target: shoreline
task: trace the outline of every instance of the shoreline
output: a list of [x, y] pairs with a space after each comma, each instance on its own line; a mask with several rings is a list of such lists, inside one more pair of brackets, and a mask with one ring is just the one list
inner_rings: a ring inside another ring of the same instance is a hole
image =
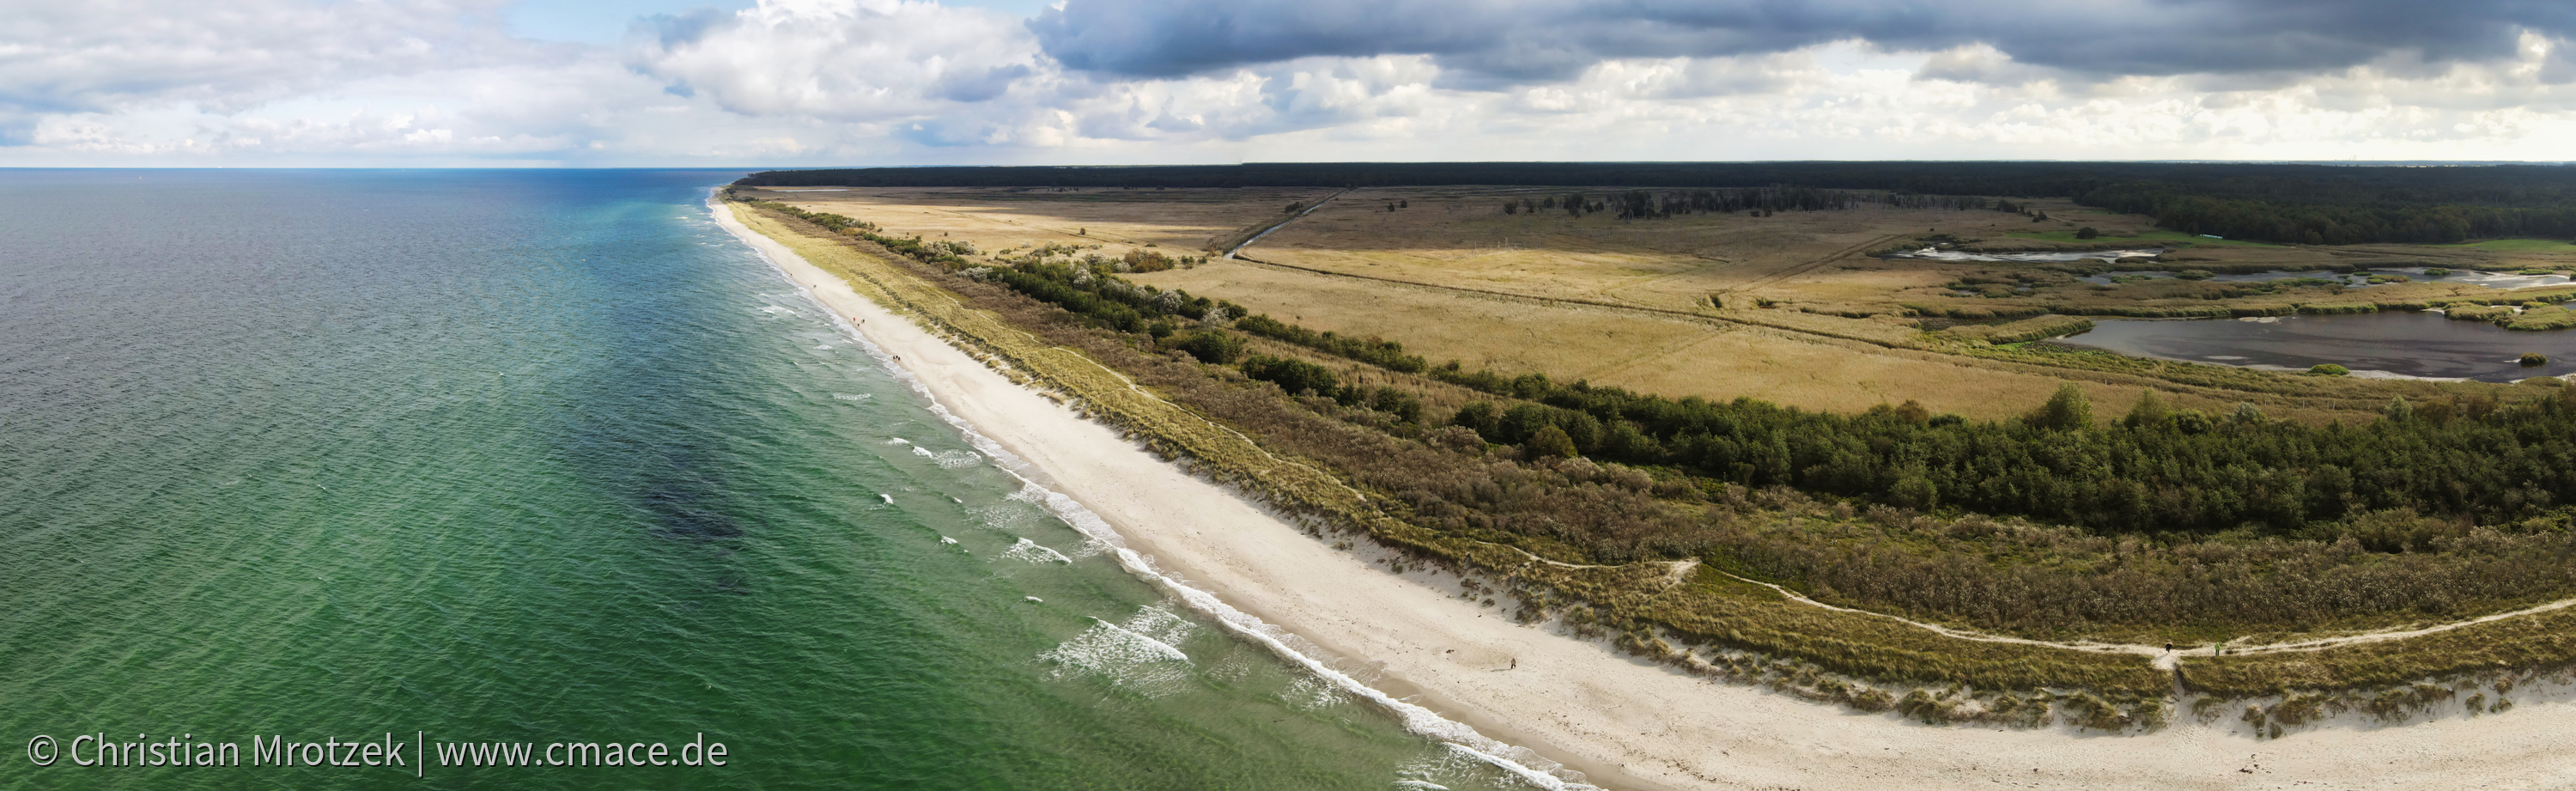
[[2230, 716], [2206, 726], [2181, 711], [2164, 731], [2138, 736], [2083, 736], [2057, 728], [2023, 731], [1915, 725], [1892, 715], [1863, 714], [1747, 687], [1716, 684], [1613, 653], [1599, 644], [1528, 627], [1427, 585], [1369, 566], [1357, 553], [1335, 549], [1233, 493], [1162, 460], [1113, 430], [1012, 382], [963, 350], [862, 296], [846, 282], [739, 222], [725, 203], [709, 201], [717, 220], [900, 363], [954, 418], [1008, 450], [1065, 497], [1080, 503], [1180, 591], [1194, 591], [1378, 674], [1367, 686], [1406, 694], [1447, 720], [1534, 750], [1613, 788], [1782, 787], [2034, 787], [2237, 788], [2309, 782], [2400, 787], [2496, 780], [2539, 786], [2576, 782], [2576, 767], [2558, 756], [2559, 742], [2576, 732], [2576, 707], [2540, 703], [2470, 721], [2451, 718], [2388, 728], [2324, 727], [2262, 742], [2243, 735]]

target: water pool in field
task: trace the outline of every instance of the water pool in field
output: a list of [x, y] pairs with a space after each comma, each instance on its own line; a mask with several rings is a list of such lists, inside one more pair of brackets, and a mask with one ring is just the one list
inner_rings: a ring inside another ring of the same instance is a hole
[[[2576, 331], [2510, 331], [2485, 322], [2454, 321], [2435, 311], [2366, 314], [2187, 320], [2125, 319], [2098, 320], [2093, 330], [2056, 340], [2065, 344], [2097, 348], [2133, 356], [2246, 367], [2303, 371], [2321, 362], [2343, 365], [2359, 376], [2436, 378], [2499, 382], [2576, 373]], [[2525, 367], [2517, 359], [2526, 352], [2538, 352], [2550, 358], [2546, 365]]]
[[1975, 253], [1926, 247], [1918, 251], [1882, 256], [1889, 259], [1931, 260], [1961, 262], [2063, 263], [2086, 259], [2099, 259], [2110, 261], [2133, 256], [2152, 256], [2165, 252], [2164, 248], [2117, 249], [2089, 251], [2056, 251], [2001, 253]]
[[[2391, 282], [2432, 282], [2450, 284], [2471, 285], [2500, 290], [2567, 284], [2572, 280], [2563, 274], [2533, 275], [2465, 270], [2453, 270], [2443, 275], [2429, 275], [2427, 267], [2396, 267], [2353, 272], [2276, 270], [2261, 272], [2211, 275], [2207, 280], [2225, 282], [2262, 282], [2308, 278], [2325, 279], [2363, 288], [2392, 283], [2371, 284], [2366, 281], [2373, 275], [2405, 275], [2409, 280]], [[2112, 284], [2123, 278], [2171, 279], [2177, 276], [2175, 271], [2138, 271], [2122, 270], [2106, 272], [2080, 278], [2086, 282]]]

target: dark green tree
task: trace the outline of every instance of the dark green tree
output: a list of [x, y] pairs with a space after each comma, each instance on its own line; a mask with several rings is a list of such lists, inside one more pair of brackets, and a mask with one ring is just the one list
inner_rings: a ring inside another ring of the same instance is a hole
[[2025, 419], [2033, 427], [2055, 431], [2070, 431], [2093, 426], [2089, 401], [2078, 386], [2070, 382], [2063, 384], [2049, 400]]
[[1578, 455], [1574, 442], [1565, 431], [1552, 425], [1540, 429], [1527, 440], [1526, 447], [1534, 456], [1542, 458], [1551, 457], [1571, 458]]

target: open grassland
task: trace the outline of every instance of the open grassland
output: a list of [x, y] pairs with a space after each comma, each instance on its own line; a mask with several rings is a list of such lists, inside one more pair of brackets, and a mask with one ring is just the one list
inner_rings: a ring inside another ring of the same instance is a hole
[[[1793, 296], [1797, 283], [1828, 282], [1846, 267], [1882, 272], [1866, 254], [1928, 233], [1999, 233], [2029, 223], [2027, 218], [2009, 213], [1897, 208], [1875, 202], [1822, 211], [1704, 212], [1652, 220], [1621, 219], [1608, 212], [1571, 213], [1558, 208], [1503, 214], [1503, 201], [1557, 198], [1577, 190], [1456, 188], [1355, 190], [1274, 233], [1244, 253], [1260, 260], [1335, 272], [1556, 297], [1578, 297], [1667, 309], [1705, 308], [1711, 295], [1726, 294], [1751, 306], [1756, 298]], [[1936, 273], [1913, 278], [1934, 285], [1946, 279]]]
[[[1618, 219], [1607, 212], [1501, 211], [1502, 203], [1604, 194], [1601, 190], [1460, 187], [1375, 189], [1148, 189], [860, 188], [842, 192], [743, 192], [867, 219], [893, 235], [968, 242], [985, 254], [1058, 244], [1112, 259], [1147, 246], [1184, 255], [1280, 221], [1290, 205], [1330, 199], [1227, 260], [1132, 276], [1135, 282], [1219, 298], [1318, 330], [1399, 340], [1415, 355], [1513, 374], [1531, 372], [1681, 397], [1758, 398], [1814, 409], [1849, 411], [1908, 400], [1972, 418], [2003, 418], [2032, 408], [2064, 380], [2077, 380], [2097, 403], [2126, 404], [2147, 388], [2163, 389], [2178, 407], [2217, 412], [2249, 400], [2276, 417], [2317, 422], [2366, 419], [2391, 396], [2440, 397], [2438, 387], [2361, 380], [2334, 384], [2228, 368], [2005, 348], [2038, 330], [2081, 327], [2047, 312], [2108, 316], [2216, 316], [2358, 311], [2499, 300], [2517, 304], [2524, 296], [2456, 283], [2406, 282], [2361, 289], [2161, 279], [2100, 287], [2057, 265], [1877, 259], [1866, 254], [1940, 238], [1970, 249], [2096, 249], [2187, 244], [2137, 268], [2197, 267], [2217, 271], [2347, 269], [2356, 261], [2514, 269], [2535, 265], [2527, 256], [2466, 247], [2367, 245], [2349, 249], [2222, 243], [2153, 228], [2143, 216], [2109, 214], [2060, 201], [2028, 201], [2028, 213], [1861, 205], [1832, 210], [1684, 214], [1664, 219]], [[2096, 228], [2098, 239], [2074, 239], [2079, 227]]]
[[784, 191], [742, 188], [739, 197], [782, 201], [813, 210], [863, 217], [884, 227], [891, 235], [972, 242], [978, 249], [990, 251], [1045, 245], [1099, 246], [1100, 253], [1112, 257], [1151, 246], [1171, 255], [1197, 255], [1208, 246], [1251, 226], [1277, 221], [1286, 203], [1315, 201], [1336, 191], [1315, 189], [1178, 190], [990, 188], [858, 188], [840, 192]]

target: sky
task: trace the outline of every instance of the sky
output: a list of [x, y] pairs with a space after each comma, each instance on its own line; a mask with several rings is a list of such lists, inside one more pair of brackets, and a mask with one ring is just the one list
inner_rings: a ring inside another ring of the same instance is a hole
[[2019, 3], [1906, 0], [777, 0], [0, 0], [0, 166], [301, 167], [773, 167], [935, 164], [1123, 164], [1297, 161], [1947, 159], [2576, 160], [2576, 1], [2542, 0], [2075, 0]]

